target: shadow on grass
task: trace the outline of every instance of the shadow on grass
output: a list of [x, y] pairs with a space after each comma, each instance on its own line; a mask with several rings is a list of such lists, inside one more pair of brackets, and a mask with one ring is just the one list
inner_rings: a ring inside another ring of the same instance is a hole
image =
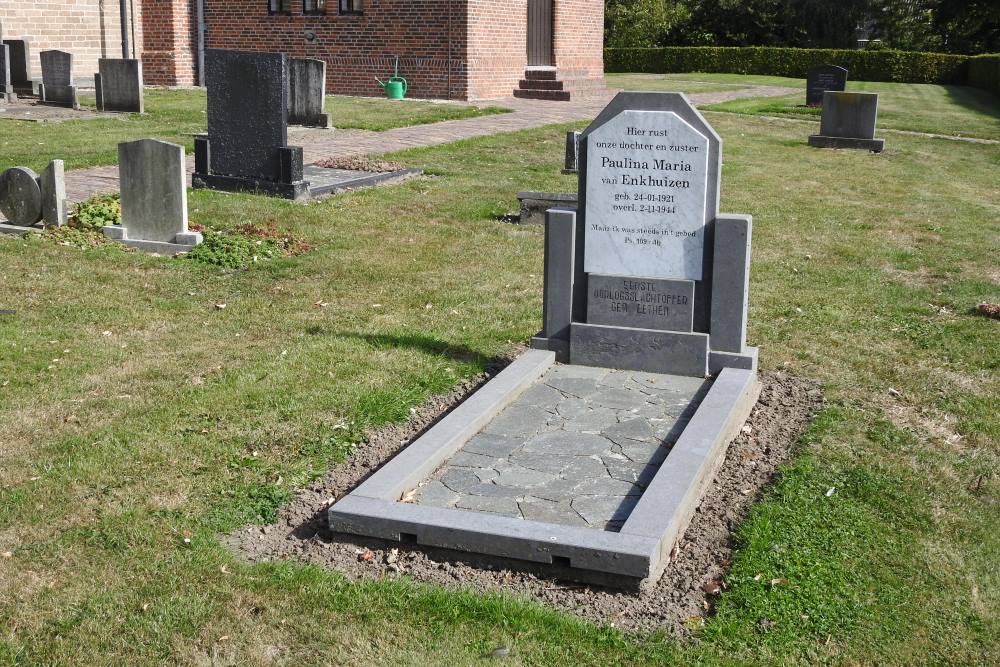
[[946, 90], [949, 97], [954, 103], [981, 114], [1000, 119], [1000, 97], [989, 91], [977, 88], [966, 86], [947, 85], [942, 87]]
[[312, 335], [321, 335], [329, 333], [335, 336], [363, 341], [373, 347], [380, 349], [408, 348], [418, 350], [432, 355], [449, 357], [461, 363], [472, 364], [482, 368], [496, 366], [501, 360], [494, 357], [490, 357], [465, 346], [452, 344], [423, 334], [405, 334], [401, 335], [383, 334], [369, 334], [342, 331], [328, 332], [320, 327], [308, 327], [306, 333]]

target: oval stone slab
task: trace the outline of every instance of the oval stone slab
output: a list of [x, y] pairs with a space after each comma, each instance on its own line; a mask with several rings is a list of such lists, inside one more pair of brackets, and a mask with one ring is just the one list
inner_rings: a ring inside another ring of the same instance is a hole
[[0, 174], [0, 212], [10, 223], [21, 226], [30, 226], [40, 221], [42, 217], [42, 197], [37, 174], [31, 169], [20, 167], [14, 167]]

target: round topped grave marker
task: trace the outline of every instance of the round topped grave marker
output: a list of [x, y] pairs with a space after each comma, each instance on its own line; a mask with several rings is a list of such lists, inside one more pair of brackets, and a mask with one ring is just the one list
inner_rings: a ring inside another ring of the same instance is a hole
[[14, 167], [0, 174], [0, 212], [12, 224], [22, 226], [30, 226], [40, 221], [42, 217], [42, 196], [37, 174], [30, 169], [22, 167]]

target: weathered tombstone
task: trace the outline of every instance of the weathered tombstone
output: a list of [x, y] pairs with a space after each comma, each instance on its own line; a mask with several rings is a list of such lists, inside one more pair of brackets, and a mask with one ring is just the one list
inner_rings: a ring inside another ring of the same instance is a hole
[[45, 226], [60, 226], [66, 223], [67, 209], [64, 180], [64, 166], [62, 160], [53, 160], [40, 176], [31, 169], [24, 167], [13, 167], [0, 174], [0, 213], [9, 222], [0, 225], [0, 233], [23, 233], [27, 229]]
[[330, 117], [325, 111], [326, 62], [322, 60], [298, 58], [290, 58], [288, 62], [289, 68], [289, 113], [288, 124], [326, 128], [330, 127]]
[[11, 82], [15, 93], [23, 95], [38, 95], [38, 83], [33, 80], [30, 53], [30, 42], [25, 39], [6, 39], [2, 42], [9, 47]]
[[562, 171], [563, 174], [574, 174], [578, 173], [579, 148], [580, 132], [574, 131], [568, 131], [566, 134], [566, 145], [564, 167]]
[[875, 137], [878, 101], [878, 93], [839, 92], [827, 91], [824, 95], [819, 135], [810, 135], [808, 141], [810, 146], [826, 148], [842, 148], [863, 149], [880, 153], [884, 148], [884, 140]]
[[137, 59], [111, 59], [103, 58], [98, 61], [99, 71], [95, 76], [95, 88], [98, 110], [139, 113], [144, 113], [142, 62]]
[[848, 74], [848, 69], [839, 66], [825, 64], [812, 67], [807, 73], [807, 86], [806, 105], [811, 106], [819, 106], [823, 103], [824, 91], [845, 91]]
[[309, 183], [303, 179], [302, 147], [287, 147], [288, 102], [288, 68], [285, 54], [209, 49], [206, 53], [206, 79], [208, 91], [208, 135], [195, 138], [195, 172], [192, 179], [193, 187], [235, 191], [256, 192], [298, 200], [309, 197]]
[[188, 232], [184, 147], [152, 138], [118, 144], [121, 205], [121, 225], [104, 227], [103, 231], [108, 236], [140, 250], [169, 254], [187, 251], [204, 240], [199, 232]]
[[79, 102], [77, 90], [73, 83], [73, 55], [67, 52], [56, 50], [47, 50], [40, 53], [42, 69], [42, 84], [40, 88], [40, 94], [43, 102], [47, 103], [79, 108]]
[[560, 211], [547, 221], [545, 327], [532, 345], [557, 352], [559, 359], [575, 364], [699, 376], [729, 367], [755, 369], [757, 352], [745, 343], [751, 217], [718, 213], [722, 140], [681, 93], [621, 93], [580, 136], [580, 212]]
[[0, 47], [0, 102], [12, 102], [16, 100], [16, 96], [12, 84], [10, 68], [10, 61], [9, 46], [3, 43]]

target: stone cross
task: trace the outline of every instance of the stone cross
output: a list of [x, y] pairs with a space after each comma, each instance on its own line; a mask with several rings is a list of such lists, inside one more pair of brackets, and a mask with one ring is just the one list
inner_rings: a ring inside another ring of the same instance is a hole
[[322, 60], [299, 58], [290, 58], [288, 62], [289, 68], [289, 107], [288, 124], [327, 128], [330, 127], [330, 118], [325, 109], [326, 62]]
[[756, 369], [757, 349], [745, 346], [749, 277], [751, 217], [718, 213], [722, 139], [681, 93], [620, 93], [580, 136], [579, 209], [550, 209], [546, 225], [544, 327], [532, 346], [555, 351], [560, 359], [575, 364], [699, 376], [729, 367]]
[[287, 57], [283, 54], [209, 49], [206, 54], [206, 79], [208, 90], [208, 137], [195, 137], [195, 172], [192, 180], [194, 187], [205, 187], [230, 191], [251, 191], [298, 200], [309, 198], [309, 183], [303, 179], [302, 148], [287, 146], [288, 100], [289, 87]]
[[40, 53], [42, 69], [42, 83], [40, 90], [42, 101], [46, 103], [79, 108], [79, 102], [77, 90], [73, 83], [73, 55], [67, 52], [56, 50], [47, 50]]
[[142, 250], [170, 254], [189, 250], [202, 241], [202, 234], [189, 232], [186, 193], [184, 147], [152, 138], [118, 144], [118, 152], [121, 195], [121, 226], [106, 226], [103, 231], [110, 237]]
[[137, 113], [144, 113], [144, 103], [142, 65], [139, 59], [111, 59], [103, 58], [98, 61], [99, 72], [95, 76], [95, 88], [98, 110]]

